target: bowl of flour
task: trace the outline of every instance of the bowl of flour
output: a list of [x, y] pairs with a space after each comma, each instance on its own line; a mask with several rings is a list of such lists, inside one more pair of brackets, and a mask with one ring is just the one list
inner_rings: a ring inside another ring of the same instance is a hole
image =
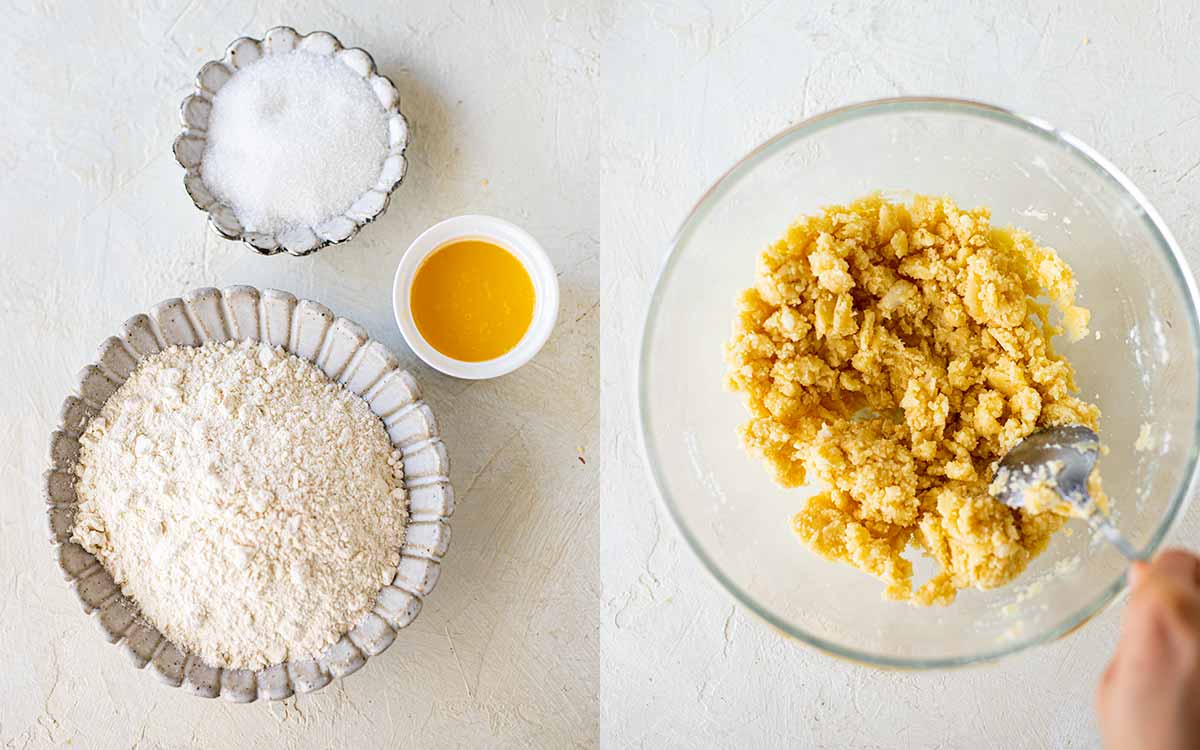
[[198, 695], [242, 702], [312, 691], [353, 672], [388, 647], [417, 614], [435, 584], [448, 543], [453, 499], [446, 452], [434, 417], [411, 375], [358, 325], [286, 292], [240, 287], [199, 289], [131, 318], [80, 374], [78, 392], [67, 398], [51, 442], [51, 467], [45, 476], [50, 527], [63, 572], [108, 639], [121, 645], [138, 668], [149, 665], [162, 680]]
[[373, 58], [360, 48], [345, 48], [335, 36], [320, 31], [301, 36], [291, 27], [275, 27], [259, 39], [241, 37], [228, 46], [223, 57], [201, 66], [193, 91], [181, 104], [182, 130], [172, 145], [177, 162], [185, 169], [184, 186], [196, 207], [208, 214], [210, 226], [225, 239], [240, 240], [261, 254], [307, 255], [325, 246], [347, 241], [386, 210], [390, 196], [405, 174], [408, 124], [400, 110], [397, 90], [389, 79], [378, 74]]

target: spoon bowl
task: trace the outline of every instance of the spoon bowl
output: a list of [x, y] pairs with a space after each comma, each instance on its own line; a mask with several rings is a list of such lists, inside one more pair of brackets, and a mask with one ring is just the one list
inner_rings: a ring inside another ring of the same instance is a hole
[[[999, 463], [991, 489], [994, 498], [1010, 507], [1030, 509], [1031, 490], [1046, 488], [1067, 503], [1070, 515], [1081, 517], [1130, 560], [1140, 559], [1140, 555], [1113, 525], [1105, 510], [1099, 507], [1088, 488], [1089, 479], [1094, 469], [1100, 447], [1099, 437], [1095, 431], [1083, 425], [1061, 425], [1040, 430], [1026, 437], [1009, 451]], [[1041, 512], [1048, 509], [1039, 504], [1034, 510]]]
[[996, 480], [992, 485], [992, 492], [1000, 501], [1011, 507], [1024, 508], [1027, 504], [1027, 490], [1042, 483], [1050, 485], [1059, 496], [1081, 511], [1086, 511], [1095, 503], [1088, 492], [1087, 483], [1097, 459], [1100, 445], [1097, 433], [1084, 425], [1067, 425], [1043, 429], [1026, 437], [1004, 456], [996, 469]]

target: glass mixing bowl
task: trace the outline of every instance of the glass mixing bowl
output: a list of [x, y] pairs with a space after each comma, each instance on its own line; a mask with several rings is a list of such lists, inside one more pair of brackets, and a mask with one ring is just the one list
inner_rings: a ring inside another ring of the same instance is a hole
[[[1093, 335], [1073, 345], [1061, 338], [1054, 343], [1076, 366], [1081, 392], [1101, 406], [1101, 436], [1111, 452], [1099, 463], [1119, 527], [1145, 556], [1155, 551], [1183, 509], [1196, 472], [1199, 390], [1196, 286], [1168, 229], [1136, 187], [1103, 158], [1076, 139], [1040, 121], [977, 102], [923, 98], [875, 101], [835, 110], [800, 123], [763, 144], [721, 177], [696, 205], [677, 234], [650, 303], [643, 335], [638, 384], [645, 456], [666, 506], [702, 563], [739, 602], [785, 633], [835, 655], [888, 667], [943, 667], [996, 658], [1069, 633], [1114, 600], [1124, 586], [1125, 559], [1075, 520], [1016, 581], [993, 591], [964, 590], [950, 607], [921, 608], [882, 599], [883, 583], [847, 566], [821, 559], [794, 536], [788, 521], [816, 488], [784, 489], [773, 484], [760, 460], [743, 452], [736, 429], [747, 417], [740, 395], [724, 390], [723, 346], [731, 331], [736, 294], [753, 283], [756, 254], [801, 215], [878, 190], [903, 200], [914, 192], [952, 196], [962, 207], [989, 206], [996, 226], [1018, 226], [1060, 253], [1077, 274], [1081, 304], [1091, 309]], [[933, 571], [932, 563], [914, 554], [918, 581]]]

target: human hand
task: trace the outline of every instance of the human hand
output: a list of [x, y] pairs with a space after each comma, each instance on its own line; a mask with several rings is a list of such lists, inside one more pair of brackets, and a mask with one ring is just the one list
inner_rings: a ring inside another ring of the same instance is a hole
[[1108, 750], [1200, 750], [1200, 557], [1178, 548], [1161, 552], [1151, 563], [1136, 562], [1130, 570], [1131, 595], [1123, 617], [1121, 634], [1117, 649], [1098, 686], [1096, 699], [1101, 735]]

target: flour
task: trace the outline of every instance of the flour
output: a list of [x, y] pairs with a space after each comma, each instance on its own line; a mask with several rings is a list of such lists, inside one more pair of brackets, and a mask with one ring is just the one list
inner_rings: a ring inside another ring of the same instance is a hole
[[336, 384], [308, 362], [262, 344], [245, 342], [171, 348], [144, 360], [85, 429], [77, 468], [79, 505], [72, 539], [97, 556], [125, 593], [169, 640], [213, 666], [256, 669], [286, 660], [316, 656], [348, 630], [372, 607], [379, 588], [392, 581], [408, 515], [399, 453], [392, 448], [383, 425], [363, 400]]

